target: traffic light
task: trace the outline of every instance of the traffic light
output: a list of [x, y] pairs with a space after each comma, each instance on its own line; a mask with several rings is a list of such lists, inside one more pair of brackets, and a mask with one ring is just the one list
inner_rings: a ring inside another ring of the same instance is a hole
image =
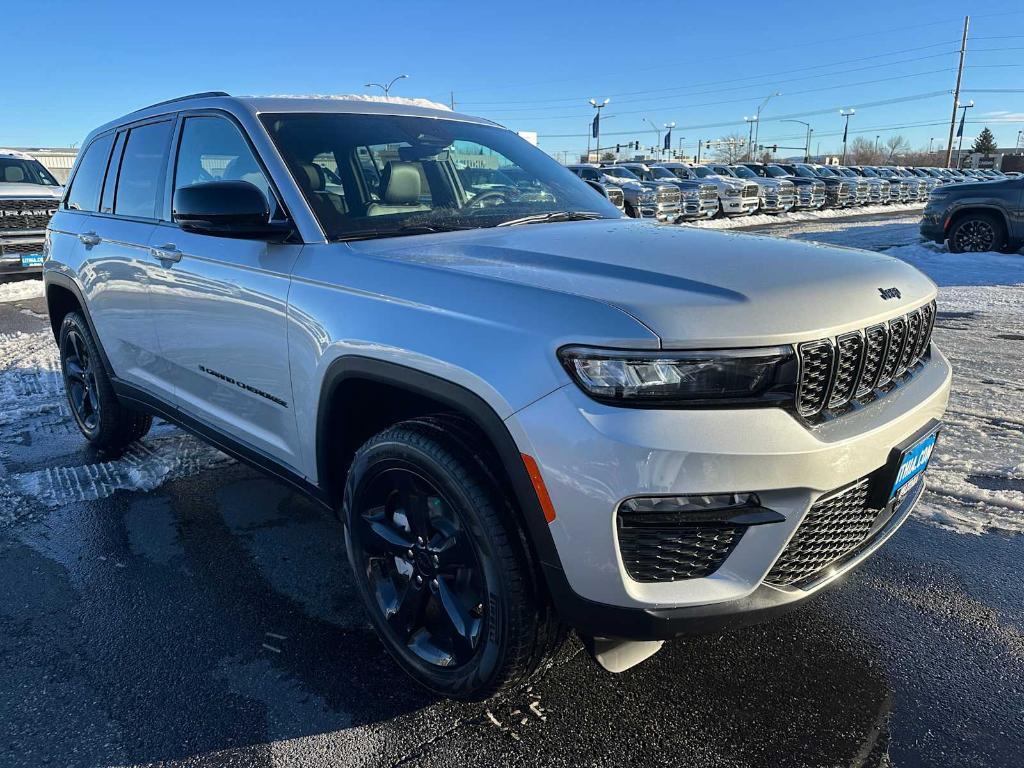
[[621, 146], [622, 145], [618, 144], [616, 146], [616, 152], [617, 154], [621, 152]]

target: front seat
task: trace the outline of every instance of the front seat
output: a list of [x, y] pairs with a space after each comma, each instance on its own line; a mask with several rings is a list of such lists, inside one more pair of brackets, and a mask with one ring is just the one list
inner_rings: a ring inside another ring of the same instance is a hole
[[414, 212], [422, 212], [431, 210], [430, 206], [421, 203], [422, 182], [418, 163], [391, 161], [385, 167], [381, 178], [382, 199], [381, 203], [371, 203], [367, 208], [367, 216], [373, 216]]

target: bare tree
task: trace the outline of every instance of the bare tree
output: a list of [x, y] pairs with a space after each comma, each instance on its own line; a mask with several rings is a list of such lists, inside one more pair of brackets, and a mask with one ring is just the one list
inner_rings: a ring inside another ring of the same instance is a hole
[[741, 158], [745, 157], [747, 149], [747, 138], [737, 133], [724, 136], [712, 143], [711, 147], [716, 160], [720, 162], [730, 164], [738, 162]]
[[900, 154], [909, 151], [910, 147], [910, 142], [903, 136], [899, 134], [888, 137], [885, 142], [885, 146], [887, 150], [887, 161], [891, 162]]
[[851, 165], [874, 165], [879, 163], [881, 159], [881, 153], [877, 150], [874, 142], [866, 137], [859, 136], [854, 138], [849, 144], [847, 152], [847, 158]]

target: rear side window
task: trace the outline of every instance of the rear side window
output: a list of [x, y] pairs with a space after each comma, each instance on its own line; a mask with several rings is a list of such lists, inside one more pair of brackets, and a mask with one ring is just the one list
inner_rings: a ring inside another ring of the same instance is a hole
[[152, 219], [157, 217], [157, 204], [163, 170], [165, 166], [172, 123], [167, 121], [140, 126], [130, 130], [126, 144], [118, 178], [114, 209], [114, 213], [122, 216]]
[[92, 212], [97, 211], [103, 179], [114, 138], [113, 133], [96, 139], [87, 147], [76, 172], [64, 206], [69, 209]]
[[122, 131], [117, 134], [116, 141], [110, 159], [106, 174], [106, 179], [103, 189], [100, 207], [100, 212], [105, 213], [112, 213], [113, 209], [114, 194], [116, 187], [117, 176], [125, 138], [126, 132]]

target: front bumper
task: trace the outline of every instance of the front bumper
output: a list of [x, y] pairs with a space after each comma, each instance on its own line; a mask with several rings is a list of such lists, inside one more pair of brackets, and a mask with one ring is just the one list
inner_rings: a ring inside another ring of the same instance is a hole
[[946, 228], [945, 226], [947, 217], [945, 209], [940, 207], [932, 208], [928, 205], [924, 210], [920, 226], [920, 234], [926, 239], [942, 244], [946, 238]]
[[818, 209], [825, 205], [826, 201], [826, 194], [824, 190], [816, 190], [810, 186], [799, 187], [796, 195], [794, 208], [799, 210], [804, 209]]
[[716, 196], [711, 198], [684, 198], [682, 201], [682, 210], [678, 220], [691, 220], [709, 218], [715, 215], [718, 209], [718, 200]]
[[724, 196], [720, 198], [723, 212], [727, 215], [748, 215], [753, 213], [758, 209], [760, 202], [758, 196], [753, 196], [747, 197], [739, 195], [735, 196]]
[[26, 258], [42, 255], [45, 245], [45, 236], [41, 233], [33, 233], [25, 235], [11, 236], [0, 238], [0, 275], [41, 273], [42, 269], [41, 263], [25, 264]]
[[[765, 578], [817, 499], [879, 470], [894, 448], [944, 412], [949, 390], [950, 366], [934, 347], [931, 358], [914, 376], [876, 402], [810, 429], [782, 408], [677, 410], [665, 411], [609, 407], [590, 400], [571, 383], [513, 415], [507, 422], [522, 451], [536, 457], [557, 515], [549, 528], [561, 564], [545, 564], [559, 614], [587, 635], [659, 640], [703, 626], [742, 621], [735, 614], [752, 614], [753, 620], [766, 609], [799, 602], [841, 576], [846, 566], [810, 589], [781, 589], [765, 584]], [[697, 495], [709, 493], [757, 493], [762, 506], [781, 514], [783, 521], [748, 527], [724, 562], [708, 577], [640, 583], [627, 574], [618, 543], [616, 512], [623, 499], [644, 495]]]

